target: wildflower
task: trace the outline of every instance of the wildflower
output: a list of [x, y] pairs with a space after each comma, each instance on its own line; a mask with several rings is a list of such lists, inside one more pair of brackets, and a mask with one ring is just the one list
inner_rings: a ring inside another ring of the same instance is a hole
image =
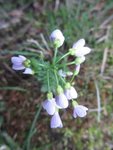
[[58, 108], [64, 109], [62, 108], [67, 108], [69, 104], [68, 101], [68, 100], [65, 95], [64, 96], [63, 90], [60, 85], [59, 87], [58, 85], [57, 92], [58, 96], [57, 94], [55, 98], [56, 102], [56, 104], [60, 107]]
[[55, 47], [58, 48], [62, 46], [64, 42], [65, 39], [62, 33], [59, 29], [57, 29], [53, 31], [50, 36], [50, 40], [53, 42]]
[[64, 93], [66, 97], [68, 100], [75, 99], [76, 99], [78, 95], [74, 87], [71, 86], [70, 83], [67, 83], [65, 87]]
[[24, 62], [26, 61], [26, 57], [25, 57], [21, 55], [20, 55], [17, 57], [13, 56], [11, 59], [11, 61], [13, 64], [12, 68], [15, 70], [21, 70], [25, 69]]
[[83, 46], [85, 45], [85, 40], [83, 39], [78, 40], [75, 44], [74, 42], [72, 49], [70, 49], [70, 53], [71, 55], [75, 55], [76, 57], [80, 57], [86, 55], [91, 52], [91, 49], [88, 47]]
[[81, 64], [77, 65], [76, 64], [74, 74], [75, 76], [78, 75], [78, 74], [80, 70], [80, 65]]
[[56, 107], [56, 103], [54, 98], [53, 97], [52, 93], [48, 93], [47, 96], [47, 100], [45, 100], [42, 104], [43, 108], [46, 110], [49, 115], [53, 115], [55, 113]]
[[50, 126], [52, 128], [62, 128], [63, 126], [61, 119], [57, 110], [52, 117], [51, 119]]
[[77, 105], [79, 104], [75, 101], [73, 101], [74, 110], [73, 111], [73, 116], [74, 118], [79, 117], [85, 117], [87, 114], [88, 108], [84, 106], [80, 105]]

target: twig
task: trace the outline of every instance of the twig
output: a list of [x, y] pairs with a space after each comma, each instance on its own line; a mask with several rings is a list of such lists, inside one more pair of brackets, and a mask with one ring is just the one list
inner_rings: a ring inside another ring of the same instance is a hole
[[113, 15], [109, 16], [100, 26], [100, 28], [102, 28], [106, 26], [109, 22], [113, 21]]
[[106, 63], [108, 54], [108, 48], [105, 48], [104, 51], [102, 63], [101, 68], [101, 72], [100, 70], [101, 75], [103, 75], [105, 68]]
[[54, 11], [57, 12], [60, 2], [60, 0], [56, 0], [55, 3], [55, 7]]
[[[89, 112], [98, 112], [98, 108], [93, 108], [95, 109], [89, 109]], [[104, 106], [103, 108], [100, 108], [100, 111], [104, 110]]]
[[45, 53], [46, 53], [46, 50], [38, 43], [39, 42], [33, 39], [28, 39], [27, 42], [29, 43], [33, 43], [34, 44]]
[[50, 49], [42, 33], [41, 32], [40, 36], [42, 40], [42, 41], [46, 47], [49, 52], [50, 50]]
[[101, 104], [100, 93], [97, 81], [95, 79], [94, 83], [95, 83], [97, 97], [97, 101], [98, 111], [98, 119], [97, 117], [98, 122], [100, 122], [101, 112]]

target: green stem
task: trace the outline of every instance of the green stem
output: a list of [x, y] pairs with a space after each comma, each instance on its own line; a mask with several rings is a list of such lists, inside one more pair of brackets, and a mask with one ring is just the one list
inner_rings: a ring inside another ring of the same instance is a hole
[[55, 80], [56, 78], [57, 87], [59, 84], [59, 82], [57, 77], [56, 70], [54, 70]]
[[72, 83], [75, 77], [74, 73], [70, 81], [70, 83]]
[[65, 86], [66, 82], [64, 78], [60, 76], [60, 78], [64, 84]]
[[54, 56], [53, 61], [55, 64], [57, 54], [58, 52], [58, 48], [55, 48]]
[[27, 150], [30, 150], [31, 149], [30, 146], [31, 139], [33, 135], [35, 128], [36, 123], [40, 113], [42, 106], [40, 106], [36, 113], [34, 117], [34, 119], [31, 125], [31, 127], [29, 131], [28, 136], [26, 142], [24, 146], [26, 147], [23, 147]]
[[70, 52], [67, 53], [60, 58], [56, 63], [57, 63], [63, 59], [64, 58], [68, 56], [69, 54], [70, 56]]
[[66, 64], [67, 65], [71, 65], [75, 64], [75, 61], [73, 61]]
[[49, 69], [47, 72], [47, 80], [48, 86], [48, 90], [50, 93], [50, 88], [49, 75]]

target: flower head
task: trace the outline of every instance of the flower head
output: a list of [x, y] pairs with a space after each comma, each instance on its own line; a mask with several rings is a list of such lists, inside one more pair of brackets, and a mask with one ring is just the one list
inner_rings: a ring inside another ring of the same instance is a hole
[[66, 97], [68, 100], [75, 99], [76, 99], [78, 95], [74, 87], [71, 86], [70, 83], [67, 83], [65, 87], [64, 93]]
[[50, 126], [52, 128], [62, 128], [63, 126], [61, 119], [58, 112], [55, 112], [51, 119]]
[[79, 117], [85, 117], [87, 114], [88, 108], [84, 106], [80, 105], [77, 105], [79, 104], [75, 101], [73, 101], [74, 110], [73, 111], [73, 116], [74, 118]]
[[63, 92], [63, 90], [61, 86], [58, 86], [57, 91], [57, 95], [55, 97], [56, 103], [59, 107], [59, 108], [63, 109], [68, 107], [69, 103], [67, 98], [66, 97]]
[[64, 42], [65, 39], [62, 33], [59, 29], [57, 29], [53, 31], [50, 36], [50, 40], [54, 43], [54, 46], [58, 48], [62, 46]]
[[48, 97], [47, 100], [45, 100], [42, 104], [43, 108], [46, 110], [49, 115], [53, 115], [55, 113], [56, 107], [56, 103], [54, 98], [53, 97], [52, 93], [48, 93], [47, 96]]
[[91, 52], [91, 49], [88, 47], [83, 46], [85, 45], [85, 40], [83, 39], [81, 39], [79, 40], [75, 43], [73, 45], [71, 50], [70, 48], [70, 52], [71, 54], [76, 56], [77, 57], [81, 57], [85, 55], [86, 55]]
[[25, 57], [21, 55], [20, 55], [17, 57], [13, 56], [11, 59], [12, 64], [13, 64], [12, 68], [15, 70], [21, 70], [25, 69], [24, 62], [26, 61], [26, 57]]

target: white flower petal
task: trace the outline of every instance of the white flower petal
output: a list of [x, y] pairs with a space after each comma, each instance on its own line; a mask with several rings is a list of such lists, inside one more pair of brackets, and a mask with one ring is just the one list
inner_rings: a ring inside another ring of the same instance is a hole
[[77, 49], [82, 48], [85, 44], [85, 40], [83, 39], [78, 40], [76, 43], [74, 43], [72, 48]]
[[30, 68], [26, 68], [24, 72], [22, 73], [25, 74], [31, 74], [32, 75], [33, 74], [33, 70]]
[[91, 51], [92, 50], [88, 47], [83, 47], [83, 51], [84, 55], [86, 55], [90, 53]]

